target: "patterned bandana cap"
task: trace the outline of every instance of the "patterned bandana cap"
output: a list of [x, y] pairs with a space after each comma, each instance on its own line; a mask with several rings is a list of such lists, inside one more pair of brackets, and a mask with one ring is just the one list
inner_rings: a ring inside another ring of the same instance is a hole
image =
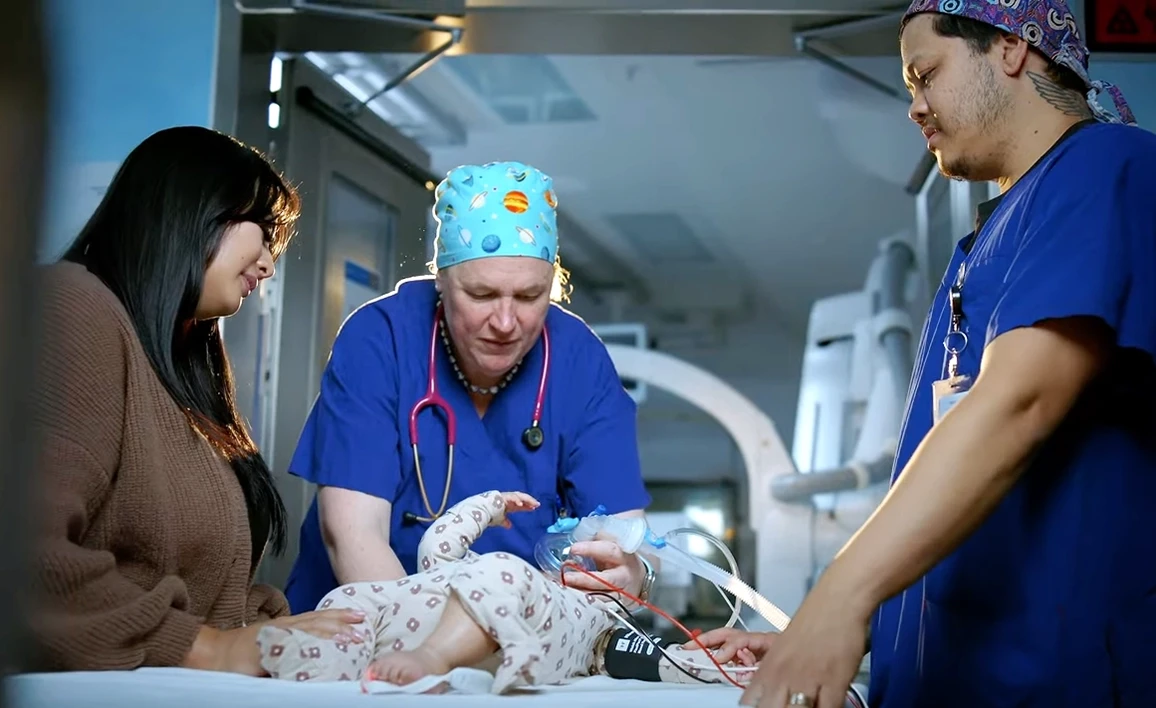
[[452, 169], [435, 190], [434, 218], [438, 221], [435, 264], [440, 269], [478, 258], [501, 256], [517, 256], [537, 258], [554, 264], [557, 253], [557, 202], [551, 178], [534, 168], [518, 162], [502, 162], [483, 165], [467, 165]]
[[[1088, 50], [1081, 38], [1075, 19], [1064, 0], [914, 0], [906, 13], [906, 17], [928, 12], [959, 16], [982, 22], [1018, 36], [1033, 46], [1054, 62], [1075, 72], [1088, 88], [1087, 101], [1095, 117], [1102, 122], [1114, 122], [1135, 125], [1136, 121], [1120, 90], [1115, 86], [1106, 82], [1090, 80], [1088, 73]], [[1096, 95], [1106, 91], [1113, 100], [1118, 116], [1114, 116], [1098, 104]]]

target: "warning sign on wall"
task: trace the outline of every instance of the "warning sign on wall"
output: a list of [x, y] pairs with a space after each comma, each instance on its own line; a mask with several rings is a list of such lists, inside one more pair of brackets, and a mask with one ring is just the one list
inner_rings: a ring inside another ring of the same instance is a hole
[[1111, 52], [1156, 53], [1156, 0], [1085, 0], [1087, 23], [1087, 42], [1092, 52]]

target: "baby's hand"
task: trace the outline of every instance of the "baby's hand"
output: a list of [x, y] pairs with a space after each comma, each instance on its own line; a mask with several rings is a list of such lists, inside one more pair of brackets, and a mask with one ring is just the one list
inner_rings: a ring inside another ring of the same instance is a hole
[[[504, 503], [504, 510], [505, 514], [521, 511], [531, 511], [539, 507], [540, 503], [530, 495], [520, 492], [503, 492], [501, 496]], [[504, 514], [499, 524], [506, 528], [510, 528], [512, 524]]]

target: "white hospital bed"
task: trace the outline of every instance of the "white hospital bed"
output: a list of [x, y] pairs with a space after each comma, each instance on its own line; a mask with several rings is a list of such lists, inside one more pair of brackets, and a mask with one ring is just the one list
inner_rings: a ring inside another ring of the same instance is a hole
[[219, 706], [242, 706], [246, 708], [344, 708], [348, 706], [403, 708], [557, 708], [560, 704], [572, 708], [625, 708], [632, 700], [670, 708], [736, 708], [741, 692], [735, 687], [660, 684], [629, 680], [616, 680], [600, 676], [586, 678], [567, 685], [538, 688], [504, 696], [469, 694], [415, 695], [397, 693], [363, 694], [358, 682], [301, 683], [193, 670], [156, 668], [122, 672], [88, 672], [18, 675], [8, 679], [5, 686], [11, 708], [215, 708]]

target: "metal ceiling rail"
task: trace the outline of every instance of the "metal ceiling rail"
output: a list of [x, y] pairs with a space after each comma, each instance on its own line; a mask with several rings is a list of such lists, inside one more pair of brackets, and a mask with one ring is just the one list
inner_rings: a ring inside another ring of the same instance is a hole
[[[892, 26], [898, 28], [904, 16], [904, 12], [890, 12], [870, 18], [851, 20], [797, 32], [794, 36], [796, 49], [801, 53], [811, 57], [829, 67], [847, 75], [878, 91], [908, 104], [910, 99], [907, 94], [890, 84], [881, 81], [851, 66], [837, 57], [833, 53], [814, 46], [814, 42], [828, 40]], [[908, 194], [915, 195], [920, 192], [930, 173], [937, 166], [933, 153], [925, 152], [904, 189]]]
[[897, 27], [903, 16], [902, 12], [892, 12], [868, 18], [845, 21], [822, 27], [796, 32], [794, 36], [795, 48], [800, 52], [893, 98], [906, 102], [909, 100], [904, 93], [895, 87], [872, 77], [848, 64], [837, 57], [833, 53], [814, 46], [813, 42], [853, 35], [891, 25]]
[[344, 110], [349, 117], [356, 117], [371, 103], [379, 97], [419, 74], [461, 41], [464, 29], [430, 20], [368, 9], [351, 8], [346, 6], [337, 6], [310, 0], [292, 0], [288, 8], [257, 8], [245, 6], [240, 0], [236, 0], [234, 4], [240, 14], [312, 14], [349, 19], [363, 20], [433, 32], [449, 33], [449, 37], [446, 41], [426, 52], [397, 75], [389, 79], [381, 89], [361, 101], [351, 101]]

